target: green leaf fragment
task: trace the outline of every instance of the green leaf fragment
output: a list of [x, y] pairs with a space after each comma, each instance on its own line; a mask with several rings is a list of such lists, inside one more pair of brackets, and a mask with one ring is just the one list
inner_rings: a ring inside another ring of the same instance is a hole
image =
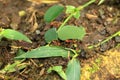
[[59, 5], [55, 5], [51, 7], [46, 11], [44, 18], [45, 21], [47, 22], [51, 22], [52, 21], [61, 14], [64, 9], [64, 7]]
[[98, 4], [98, 5], [102, 4], [105, 0], [100, 0]]
[[82, 27], [72, 26], [68, 25], [66, 26], [65, 26], [58, 31], [58, 37], [62, 40], [73, 39], [77, 39], [82, 40], [82, 39], [85, 35], [85, 29]]
[[[26, 52], [21, 49], [19, 49], [17, 53], [16, 56], [19, 56], [26, 53]], [[15, 59], [15, 60], [24, 60], [22, 58], [21, 59]], [[25, 59], [24, 59], [25, 60]]]
[[80, 16], [80, 12], [76, 7], [72, 6], [66, 6], [66, 14], [73, 14], [74, 18], [78, 19]]
[[66, 14], [69, 14], [75, 12], [76, 8], [73, 6], [66, 6]]
[[50, 73], [53, 71], [56, 71], [59, 75], [59, 76], [65, 80], [68, 80], [66, 78], [66, 74], [65, 73], [62, 69], [62, 66], [52, 66], [54, 67], [50, 67], [47, 72]]
[[28, 64], [26, 63], [22, 63], [23, 60], [19, 61], [16, 61], [12, 64], [8, 64], [7, 67], [6, 65], [4, 69], [0, 70], [0, 73], [5, 73], [8, 72], [6, 73], [15, 72], [16, 70], [20, 70], [25, 68]]
[[66, 74], [67, 76], [67, 80], [80, 80], [80, 64], [78, 60], [74, 58], [71, 60], [70, 60], [67, 66]]
[[68, 52], [68, 51], [63, 48], [59, 47], [51, 46], [44, 46], [37, 48], [27, 52], [27, 53], [24, 54], [19, 56], [15, 57], [15, 59], [20, 58], [41, 58], [54, 57], [59, 56], [66, 57], [67, 58], [69, 53]]
[[45, 41], [48, 43], [54, 40], [57, 40], [58, 38], [58, 36], [55, 28], [51, 28], [53, 29], [49, 29], [45, 34]]
[[10, 29], [6, 29], [2, 31], [1, 34], [2, 36], [8, 39], [17, 40], [22, 40], [28, 42], [32, 43], [30, 42], [32, 41], [28, 38], [26, 38], [28, 37], [23, 34], [17, 31]]
[[77, 11], [73, 14], [74, 18], [79, 19], [80, 15], [80, 11]]

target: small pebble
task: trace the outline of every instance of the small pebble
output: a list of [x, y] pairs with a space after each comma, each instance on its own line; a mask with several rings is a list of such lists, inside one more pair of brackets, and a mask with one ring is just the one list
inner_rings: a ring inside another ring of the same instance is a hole
[[100, 30], [100, 34], [102, 35], [106, 35], [107, 32], [104, 28], [101, 32]]
[[12, 29], [17, 30], [18, 28], [18, 24], [16, 23], [11, 23], [10, 26]]
[[101, 15], [101, 18], [104, 19], [106, 18], [105, 15]]
[[107, 10], [110, 12], [114, 11], [113, 10], [113, 8], [111, 7], [107, 7]]
[[116, 36], [115, 39], [116, 42], [120, 42], [120, 36]]
[[107, 22], [102, 23], [106, 26], [107, 26]]
[[38, 30], [34, 31], [37, 33], [35, 34], [40, 34], [40, 31]]
[[80, 56], [81, 58], [86, 59], [90, 57], [89, 53], [88, 55], [87, 52], [83, 49], [81, 49]]
[[84, 49], [81, 49], [80, 55], [82, 58], [86, 58], [86, 53]]
[[103, 43], [100, 47], [100, 51], [104, 52], [104, 51], [108, 50], [108, 44], [107, 43]]

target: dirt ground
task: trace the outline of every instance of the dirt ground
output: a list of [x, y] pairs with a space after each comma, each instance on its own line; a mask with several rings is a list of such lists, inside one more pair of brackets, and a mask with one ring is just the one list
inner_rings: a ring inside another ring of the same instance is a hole
[[[63, 13], [56, 19], [52, 22], [48, 24], [43, 19], [44, 14], [48, 8], [54, 4], [35, 4], [26, 0], [0, 0], [0, 27], [5, 29], [10, 28], [19, 31], [24, 34], [28, 36], [33, 43], [30, 43], [15, 41], [4, 39], [1, 40], [0, 45], [0, 69], [2, 69], [9, 63], [13, 63], [13, 58], [15, 57], [19, 47], [20, 47], [25, 51], [27, 51], [47, 44], [45, 41], [44, 37], [44, 33], [50, 28], [54, 27], [58, 27], [67, 16]], [[117, 54], [113, 55], [113, 57], [118, 56], [120, 52], [120, 47], [116, 47], [120, 42], [120, 36], [117, 36], [113, 38], [107, 42], [94, 49], [90, 50], [86, 50], [86, 49], [89, 45], [93, 45], [98, 43], [105, 39], [111, 35], [118, 31], [120, 31], [120, 1], [118, 0], [113, 1], [111, 0], [106, 0], [103, 4], [98, 6], [97, 4], [98, 2], [95, 3], [91, 5], [86, 8], [81, 12], [81, 17], [77, 20], [73, 18], [66, 24], [73, 24], [77, 26], [78, 26], [82, 25], [85, 29], [87, 34], [85, 36], [83, 40], [83, 41], [74, 40], [70, 40], [70, 42], [60, 41], [56, 41], [52, 42], [52, 45], [59, 45], [65, 47], [72, 48], [74, 49], [74, 44], [78, 45], [76, 49], [82, 49], [83, 51], [79, 57], [78, 57], [84, 70], [84, 66], [88, 63], [92, 64], [91, 61], [97, 59], [102, 55], [102, 56], [107, 54], [106, 52], [114, 48], [114, 51], [117, 51]], [[35, 59], [28, 59], [24, 61], [29, 64], [26, 68], [20, 71], [19, 70], [17, 71], [12, 73], [0, 74], [0, 80], [62, 80], [55, 72], [49, 74], [48, 75], [47, 70], [50, 66], [57, 65], [62, 65], [64, 69], [65, 68], [66, 68], [68, 60], [60, 57], [55, 58]], [[100, 71], [104, 71], [102, 70], [96, 71], [96, 72], [92, 74], [95, 75], [90, 77], [92, 79], [83, 79], [86, 80], [100, 80], [100, 79], [97, 79], [101, 77], [94, 77], [103, 75], [107, 76], [108, 75], [111, 77], [105, 77], [101, 79], [101, 80], [115, 80], [120, 80], [120, 73], [112, 74], [112, 72], [107, 71], [109, 69], [106, 69], [106, 70], [107, 74], [97, 73]], [[61, 0], [60, 2], [55, 4], [67, 5], [72, 5], [77, 7], [78, 6], [83, 4], [90, 0]], [[19, 16], [19, 11], [24, 11], [26, 12], [25, 16]], [[119, 66], [120, 69], [120, 60], [116, 60], [119, 62], [115, 64]], [[109, 58], [112, 60], [115, 58]], [[105, 65], [101, 67], [103, 68]]]

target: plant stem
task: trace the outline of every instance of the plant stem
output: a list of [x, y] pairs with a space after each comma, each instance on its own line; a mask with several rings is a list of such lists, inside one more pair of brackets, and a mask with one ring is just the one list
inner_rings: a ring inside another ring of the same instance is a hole
[[78, 7], [78, 8], [76, 9], [81, 10], [88, 6], [97, 0], [92, 0], [83, 5]]
[[89, 46], [88, 49], [93, 49], [91, 48], [97, 47], [104, 43], [108, 41], [114, 37], [118, 35], [120, 35], [120, 31], [119, 31], [114, 34], [110, 36], [106, 39], [99, 43], [95, 45]]
[[65, 20], [59, 28], [58, 31], [64, 26], [73, 15], [74, 14], [70, 14]]
[[[79, 9], [79, 11], [83, 10], [83, 9], [91, 4], [97, 0], [92, 0], [88, 2], [81, 6], [77, 7], [77, 12]], [[73, 18], [71, 17], [75, 14], [73, 13], [76, 13], [76, 11], [72, 13], [71, 13], [65, 20], [61, 25], [58, 30], [58, 31], [67, 23], [70, 18]]]

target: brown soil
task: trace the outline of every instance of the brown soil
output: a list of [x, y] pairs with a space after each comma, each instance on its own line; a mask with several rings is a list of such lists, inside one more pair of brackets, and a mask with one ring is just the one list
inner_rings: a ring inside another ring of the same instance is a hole
[[[19, 31], [24, 34], [28, 36], [33, 43], [32, 44], [24, 42], [8, 40], [6, 39], [2, 39], [0, 43], [0, 69], [2, 69], [9, 63], [13, 63], [13, 58], [15, 57], [19, 47], [25, 51], [27, 51], [47, 44], [44, 39], [44, 33], [50, 28], [54, 27], [58, 27], [67, 16], [64, 13], [60, 15], [57, 19], [50, 23], [49, 24], [44, 22], [43, 18], [45, 11], [51, 6], [55, 4], [53, 4], [42, 4], [44, 3], [39, 4], [35, 4], [26, 0], [0, 0], [0, 27], [5, 29], [10, 28]], [[87, 63], [86, 62], [94, 59], [100, 55], [104, 55], [105, 53], [103, 52], [107, 51], [112, 48], [116, 47], [120, 42], [120, 36], [117, 36], [106, 43], [105, 43], [98, 47], [89, 51], [85, 49], [90, 45], [93, 45], [98, 43], [105, 39], [111, 35], [118, 31], [120, 31], [120, 4], [119, 0], [113, 1], [106, 0], [106, 2], [98, 7], [97, 2], [91, 5], [86, 8], [81, 12], [81, 17], [77, 20], [73, 18], [66, 24], [72, 24], [78, 26], [82, 25], [85, 29], [87, 34], [86, 35], [83, 40], [84, 41], [72, 40], [68, 41], [70, 42], [64, 41], [56, 41], [52, 42], [52, 45], [59, 45], [65, 47], [72, 48], [77, 50], [81, 49], [83, 50], [80, 56], [79, 55], [79, 59], [81, 62], [81, 66], [82, 66]], [[69, 60], [59, 57], [55, 58], [35, 59], [27, 59], [25, 62], [30, 64], [22, 71], [17, 71], [13, 73], [0, 74], [0, 80], [62, 80], [57, 74], [53, 72], [54, 73], [47, 74], [47, 70], [50, 66], [57, 65], [62, 65], [65, 69], [68, 61]], [[79, 6], [90, 0], [61, 0], [60, 2], [56, 4], [68, 5]], [[22, 10], [26, 11], [26, 15], [22, 17], [21, 17], [17, 14]], [[112, 79], [104, 79], [107, 80], [114, 80]], [[76, 48], [74, 45], [75, 43], [77, 46]], [[93, 79], [96, 80], [98, 79]]]

